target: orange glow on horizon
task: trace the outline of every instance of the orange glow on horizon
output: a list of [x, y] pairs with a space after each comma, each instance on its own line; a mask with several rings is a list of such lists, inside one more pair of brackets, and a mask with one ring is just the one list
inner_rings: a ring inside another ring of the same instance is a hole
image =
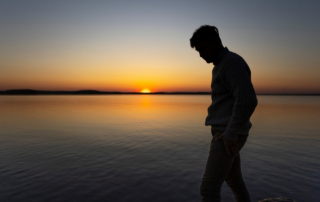
[[148, 93], [152, 92], [148, 89], [146, 88], [140, 91], [142, 93]]

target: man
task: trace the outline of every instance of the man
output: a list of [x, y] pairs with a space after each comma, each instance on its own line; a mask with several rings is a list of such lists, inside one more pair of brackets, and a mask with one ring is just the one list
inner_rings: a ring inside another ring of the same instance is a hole
[[221, 201], [220, 192], [224, 180], [233, 192], [237, 202], [251, 202], [249, 194], [242, 177], [239, 152], [244, 145], [247, 139], [249, 131], [252, 125], [249, 119], [257, 105], [257, 98], [251, 80], [251, 72], [247, 64], [242, 57], [228, 50], [228, 48], [223, 46], [220, 38], [218, 29], [214, 26], [204, 25], [195, 31], [190, 41], [191, 47], [196, 49], [204, 60], [208, 63], [213, 63], [214, 67], [212, 71], [211, 95], [212, 103], [208, 109], [208, 115], [205, 122], [206, 126], [210, 125], [213, 138], [211, 142], [209, 155], [202, 181], [200, 190], [203, 202]]

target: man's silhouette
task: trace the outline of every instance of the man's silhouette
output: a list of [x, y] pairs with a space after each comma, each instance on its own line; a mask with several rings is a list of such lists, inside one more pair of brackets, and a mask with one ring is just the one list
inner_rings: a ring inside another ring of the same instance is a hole
[[208, 115], [204, 125], [210, 125], [213, 138], [211, 142], [209, 155], [202, 181], [200, 190], [203, 202], [221, 201], [220, 192], [224, 180], [233, 192], [237, 202], [251, 202], [249, 194], [242, 177], [239, 152], [244, 145], [247, 139], [249, 131], [252, 125], [249, 119], [253, 112], [257, 104], [257, 98], [251, 80], [251, 73], [247, 64], [243, 58], [236, 54], [229, 51], [227, 47], [223, 47], [217, 27], [205, 25], [195, 31], [190, 41], [191, 47], [196, 49], [204, 60], [208, 63], [213, 63], [214, 67], [212, 71], [211, 95], [212, 103], [208, 109]]

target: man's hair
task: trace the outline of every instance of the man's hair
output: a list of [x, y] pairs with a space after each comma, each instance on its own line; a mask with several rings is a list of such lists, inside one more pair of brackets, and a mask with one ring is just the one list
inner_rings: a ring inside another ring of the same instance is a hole
[[190, 40], [190, 44], [193, 49], [202, 39], [207, 40], [215, 41], [221, 44], [222, 44], [219, 34], [218, 28], [214, 26], [206, 25], [202, 25], [201, 27], [194, 31], [192, 38]]

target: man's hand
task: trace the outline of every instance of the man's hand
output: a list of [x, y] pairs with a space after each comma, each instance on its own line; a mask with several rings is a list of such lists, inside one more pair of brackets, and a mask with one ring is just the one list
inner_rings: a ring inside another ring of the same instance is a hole
[[225, 136], [224, 137], [222, 133], [221, 135], [216, 138], [215, 137], [215, 141], [221, 140], [222, 139], [224, 143], [227, 154], [229, 158], [236, 157], [234, 156], [238, 155], [238, 148], [237, 141], [232, 141], [228, 140]]

